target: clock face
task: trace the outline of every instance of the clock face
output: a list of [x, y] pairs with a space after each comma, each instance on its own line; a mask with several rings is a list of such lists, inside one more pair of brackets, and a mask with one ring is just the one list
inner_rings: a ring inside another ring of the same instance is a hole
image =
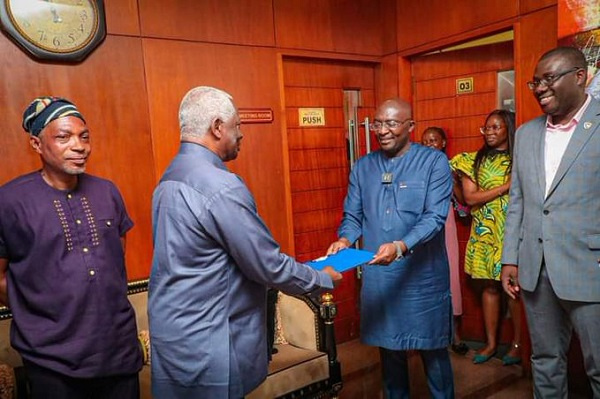
[[90, 0], [0, 0], [5, 1], [6, 11], [14, 27], [22, 37], [35, 46], [52, 53], [72, 53], [84, 48], [95, 37], [98, 30], [98, 7], [96, 1]]

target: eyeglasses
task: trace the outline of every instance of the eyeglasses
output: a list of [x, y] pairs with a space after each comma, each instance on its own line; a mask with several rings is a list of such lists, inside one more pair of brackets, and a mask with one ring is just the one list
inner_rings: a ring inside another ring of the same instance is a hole
[[479, 129], [481, 134], [485, 135], [487, 133], [491, 131], [495, 132], [496, 133], [500, 131], [504, 126], [497, 125], [494, 125], [490, 126], [481, 126]]
[[403, 121], [391, 120], [387, 120], [382, 122], [380, 121], [376, 121], [370, 124], [369, 128], [374, 131], [380, 131], [383, 127], [384, 125], [387, 129], [392, 130], [398, 128], [408, 121], [412, 120], [409, 118]]
[[527, 86], [528, 86], [530, 90], [535, 90], [541, 85], [548, 87], [552, 87], [554, 83], [564, 76], [572, 72], [575, 72], [584, 68], [575, 67], [568, 70], [558, 73], [554, 75], [550, 74], [545, 76], [541, 79], [537, 79], [532, 81], [527, 82]]

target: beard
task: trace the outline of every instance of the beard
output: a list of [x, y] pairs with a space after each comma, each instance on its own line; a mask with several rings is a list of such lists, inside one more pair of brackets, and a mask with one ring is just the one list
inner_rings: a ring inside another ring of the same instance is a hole
[[63, 170], [66, 174], [73, 175], [79, 175], [84, 173], [86, 169], [86, 166], [78, 167], [72, 168], [74, 167], [66, 167], [66, 165], [63, 169]]

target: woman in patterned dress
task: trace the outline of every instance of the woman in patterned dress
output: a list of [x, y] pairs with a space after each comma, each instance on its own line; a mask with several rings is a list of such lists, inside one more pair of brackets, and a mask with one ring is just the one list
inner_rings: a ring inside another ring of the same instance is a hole
[[[498, 330], [500, 318], [502, 288], [500, 284], [501, 256], [506, 214], [509, 198], [510, 176], [512, 161], [512, 150], [515, 127], [514, 113], [504, 110], [494, 110], [487, 116], [485, 124], [480, 130], [484, 138], [484, 145], [476, 152], [459, 154], [452, 159], [451, 166], [461, 177], [464, 200], [471, 208], [472, 221], [470, 237], [466, 247], [465, 264], [465, 272], [470, 275], [477, 287], [482, 290], [482, 308], [487, 342], [485, 347], [478, 351], [473, 360], [476, 364], [485, 362], [496, 354], [498, 343]], [[505, 365], [520, 363], [521, 313], [519, 301], [508, 298], [514, 334], [511, 348], [502, 360]]]

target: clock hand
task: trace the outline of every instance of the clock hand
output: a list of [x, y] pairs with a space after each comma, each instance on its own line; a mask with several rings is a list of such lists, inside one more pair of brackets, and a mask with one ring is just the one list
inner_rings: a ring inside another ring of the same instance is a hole
[[63, 19], [59, 16], [57, 11], [56, 8], [52, 7], [51, 10], [52, 15], [53, 13], [53, 22], [56, 23], [62, 23]]

